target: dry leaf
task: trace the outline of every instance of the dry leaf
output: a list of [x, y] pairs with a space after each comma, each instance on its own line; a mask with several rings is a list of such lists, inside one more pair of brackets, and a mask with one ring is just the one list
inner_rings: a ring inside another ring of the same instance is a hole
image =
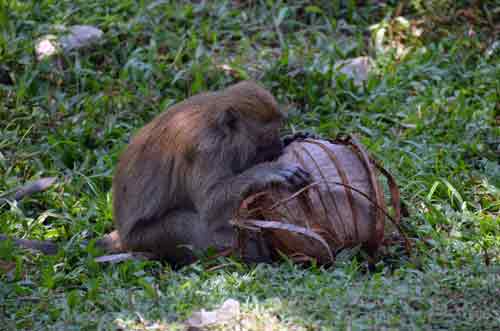
[[229, 299], [224, 302], [220, 308], [212, 311], [208, 311], [202, 310], [198, 312], [194, 312], [190, 318], [185, 321], [186, 325], [191, 328], [202, 328], [211, 325], [229, 322], [234, 319], [238, 317], [240, 313], [240, 304], [237, 300]]
[[26, 184], [17, 190], [13, 198], [18, 201], [27, 196], [29, 196], [35, 193], [41, 192], [46, 190], [56, 182], [57, 177], [45, 177]]

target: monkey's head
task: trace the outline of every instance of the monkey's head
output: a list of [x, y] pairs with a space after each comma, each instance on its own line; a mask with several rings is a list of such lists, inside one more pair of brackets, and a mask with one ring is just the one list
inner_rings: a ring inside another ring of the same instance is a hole
[[284, 121], [285, 116], [280, 110], [275, 99], [268, 91], [251, 81], [243, 81], [220, 92], [211, 126], [218, 131], [217, 137], [222, 141], [218, 146], [223, 146], [224, 150], [218, 151], [225, 160], [231, 160], [231, 166], [234, 171], [239, 172], [257, 163], [273, 160], [282, 154], [283, 146], [279, 133]]
[[[255, 83], [250, 81], [244, 81], [219, 92], [200, 94], [174, 106], [144, 127], [134, 139], [133, 146], [147, 146], [146, 150], [153, 155], [163, 155], [163, 159], [175, 155], [184, 155], [185, 160], [192, 164], [206, 165], [219, 167], [223, 165], [238, 173], [258, 163], [275, 159], [282, 154], [283, 146], [279, 133], [285, 118], [273, 96], [266, 90]], [[140, 153], [136, 153], [139, 161]]]

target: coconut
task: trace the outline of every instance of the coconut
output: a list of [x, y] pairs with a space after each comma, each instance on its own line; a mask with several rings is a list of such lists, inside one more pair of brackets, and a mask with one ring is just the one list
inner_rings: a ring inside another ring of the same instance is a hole
[[[390, 217], [398, 226], [400, 217], [399, 206], [399, 192], [394, 180], [387, 171], [377, 165], [362, 146], [352, 137], [333, 141], [307, 139], [294, 142], [287, 146], [278, 161], [298, 165], [311, 174], [313, 183], [296, 192], [292, 192], [282, 187], [276, 187], [251, 195], [243, 201], [237, 216], [233, 221], [240, 234], [239, 244], [243, 243], [248, 231], [254, 231], [262, 234], [264, 241], [273, 252], [286, 255], [295, 261], [308, 261], [314, 259], [320, 264], [331, 263], [338, 252], [343, 249], [358, 246], [363, 248], [374, 257], [384, 238], [385, 217]], [[387, 176], [393, 202], [394, 218], [388, 215], [382, 184], [379, 180], [377, 169]]]

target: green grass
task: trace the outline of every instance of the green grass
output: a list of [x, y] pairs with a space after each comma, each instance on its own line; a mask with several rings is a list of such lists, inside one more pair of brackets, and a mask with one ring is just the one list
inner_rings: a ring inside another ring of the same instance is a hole
[[[496, 330], [500, 325], [500, 164], [500, 51], [487, 52], [497, 36], [500, 8], [492, 1], [475, 8], [463, 0], [445, 13], [431, 7], [433, 1], [418, 1], [428, 7], [406, 5], [401, 13], [412, 22], [423, 21], [424, 35], [415, 37], [393, 20], [398, 2], [388, 0], [385, 5], [355, 5], [353, 1], [318, 2], [316, 7], [304, 2], [251, 1], [238, 7], [236, 1], [210, 1], [204, 4], [169, 1], [0, 1], [0, 65], [9, 71], [15, 86], [0, 85], [0, 195], [39, 177], [58, 176], [58, 185], [18, 202], [0, 197], [0, 233], [24, 238], [57, 240], [65, 249], [52, 258], [14, 249], [7, 243], [0, 243], [0, 330], [154, 330], [158, 324], [169, 330], [181, 329], [180, 323], [195, 310], [215, 308], [230, 297], [240, 300], [244, 313], [272, 325], [274, 330]], [[197, 263], [178, 271], [158, 262], [127, 262], [116, 265], [101, 265], [94, 263], [95, 249], [79, 247], [82, 240], [96, 238], [112, 229], [111, 178], [119, 154], [133, 133], [166, 107], [200, 91], [218, 89], [245, 78], [257, 79], [268, 87], [290, 114], [290, 127], [313, 130], [331, 138], [341, 132], [357, 133], [365, 145], [396, 176], [411, 216], [404, 219], [405, 229], [415, 246], [411, 259], [395, 248], [369, 273], [362, 257], [340, 259], [334, 268], [302, 268], [288, 264], [246, 266], [230, 259]], [[100, 46], [66, 56], [59, 61], [36, 62], [32, 43], [43, 34], [57, 33], [56, 24], [92, 24], [106, 32]], [[358, 88], [332, 68], [337, 60], [367, 54], [375, 59], [375, 68], [364, 86]], [[368, 27], [381, 22], [409, 52], [403, 57], [375, 51]], [[472, 21], [458, 12], [467, 8], [479, 19]], [[223, 64], [233, 67], [231, 72], [222, 69]], [[212, 271], [213, 264], [226, 266]]]

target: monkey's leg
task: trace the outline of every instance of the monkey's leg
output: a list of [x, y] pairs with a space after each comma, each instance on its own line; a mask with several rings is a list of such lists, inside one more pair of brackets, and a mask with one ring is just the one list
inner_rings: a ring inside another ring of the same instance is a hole
[[214, 235], [210, 233], [207, 222], [203, 223], [200, 218], [199, 214], [192, 210], [180, 209], [168, 213], [160, 219], [137, 222], [128, 234], [123, 235], [122, 240], [127, 249], [134, 251], [143, 251], [150, 252], [162, 259], [175, 264], [182, 265], [193, 262], [196, 259], [195, 252], [204, 251], [209, 247], [215, 245]]
[[[150, 252], [159, 258], [175, 265], [185, 265], [196, 261], [196, 253], [203, 253], [209, 248], [213, 248], [218, 252], [222, 252], [232, 248], [237, 234], [229, 222], [219, 222], [215, 227], [203, 221], [198, 213], [188, 210], [176, 210], [169, 213], [159, 220], [154, 222], [140, 222], [132, 229], [130, 233], [121, 239], [129, 251]], [[249, 262], [271, 262], [270, 253], [261, 241], [254, 238], [248, 238], [242, 251], [244, 259]], [[238, 254], [239, 250], [233, 253]]]

